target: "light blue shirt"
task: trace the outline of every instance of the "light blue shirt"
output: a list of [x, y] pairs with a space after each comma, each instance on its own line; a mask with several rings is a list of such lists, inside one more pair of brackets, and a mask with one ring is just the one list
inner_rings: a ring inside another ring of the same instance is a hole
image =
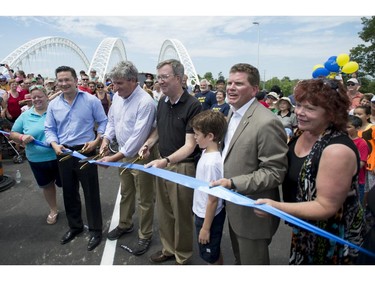
[[107, 122], [107, 118], [100, 100], [95, 96], [85, 92], [78, 91], [76, 97], [71, 105], [64, 99], [64, 95], [62, 94], [51, 101], [48, 107], [45, 125], [46, 142], [49, 144], [54, 141], [59, 144], [63, 144], [69, 146], [81, 145], [86, 143], [95, 139], [94, 127], [97, 122], [97, 132], [103, 135]]
[[[46, 117], [46, 112], [40, 116], [36, 111], [35, 113], [34, 106], [28, 110], [22, 113], [16, 120], [12, 128], [12, 131], [24, 134], [33, 136], [35, 140], [45, 142], [46, 138], [44, 131], [44, 124]], [[56, 155], [53, 149], [40, 146], [33, 143], [27, 143], [26, 146], [26, 155], [29, 161], [34, 162], [41, 162], [54, 160], [56, 159]]]
[[156, 113], [156, 107], [153, 98], [138, 85], [129, 97], [124, 99], [117, 94], [116, 92], [113, 98], [113, 102], [108, 113], [108, 122], [104, 136], [111, 142], [115, 136], [119, 145], [121, 153], [126, 157], [134, 157], [146, 140], [150, 133], [155, 123]]

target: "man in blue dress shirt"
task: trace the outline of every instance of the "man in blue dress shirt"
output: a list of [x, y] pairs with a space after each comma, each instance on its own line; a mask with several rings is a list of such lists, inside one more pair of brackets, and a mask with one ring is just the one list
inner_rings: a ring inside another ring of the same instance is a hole
[[[58, 97], [51, 101], [48, 107], [45, 124], [46, 142], [52, 146], [59, 160], [63, 158], [65, 149], [76, 150], [80, 150], [85, 156], [91, 156], [96, 154], [96, 149], [100, 143], [101, 135], [104, 133], [107, 122], [107, 118], [103, 108], [99, 99], [88, 93], [77, 90], [78, 79], [74, 69], [67, 66], [59, 66], [55, 72], [58, 86], [62, 89], [62, 94]], [[91, 236], [87, 248], [88, 251], [95, 249], [100, 243], [102, 239], [102, 219], [99, 186], [98, 173], [96, 165], [87, 165], [84, 169], [80, 169], [82, 164], [80, 163], [78, 158], [72, 157], [63, 161], [59, 161], [59, 169], [62, 181], [64, 204], [69, 225], [69, 229], [60, 240], [61, 244], [65, 244], [69, 242], [84, 230], [84, 226], [81, 214], [81, 203], [79, 191], [79, 183], [81, 183], [84, 195], [88, 225]], [[94, 130], [95, 124], [97, 124], [97, 135]]]

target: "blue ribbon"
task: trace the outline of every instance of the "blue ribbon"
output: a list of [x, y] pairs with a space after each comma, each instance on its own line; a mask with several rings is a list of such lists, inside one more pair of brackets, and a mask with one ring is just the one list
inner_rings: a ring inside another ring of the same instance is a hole
[[[33, 143], [39, 146], [41, 146], [47, 148], [51, 148], [51, 146], [41, 141], [35, 139], [34, 138]], [[5, 131], [0, 130], [0, 134], [1, 133], [6, 136], [9, 137], [10, 133]]]
[[107, 162], [99, 162], [95, 160], [88, 160], [89, 163], [113, 167], [134, 169], [148, 173], [190, 188], [199, 190], [239, 205], [255, 208], [276, 216], [283, 220], [293, 224], [299, 227], [344, 245], [347, 245], [360, 251], [374, 258], [375, 258], [375, 253], [367, 250], [315, 226], [269, 205], [265, 204], [255, 204], [254, 200], [243, 195], [228, 189], [222, 186], [218, 186], [211, 188], [207, 182], [188, 176], [163, 169], [152, 167], [146, 168], [142, 165], [129, 163]]
[[[193, 189], [196, 189], [225, 200], [243, 206], [255, 208], [276, 216], [283, 220], [293, 224], [308, 231], [312, 232], [323, 237], [339, 243], [343, 245], [347, 245], [374, 258], [375, 258], [375, 253], [374, 253], [356, 245], [326, 231], [319, 228], [291, 215], [266, 204], [255, 204], [254, 200], [243, 195], [227, 189], [225, 187], [219, 186], [211, 188], [207, 182], [188, 176], [163, 169], [152, 167], [146, 168], [142, 165], [130, 163], [108, 162], [99, 162], [95, 160], [88, 160], [89, 163], [98, 165], [122, 168], [130, 168], [145, 172]], [[67, 152], [71, 152], [73, 156], [82, 159], [88, 158], [87, 157], [75, 151], [66, 150]], [[46, 147], [50, 147], [42, 142], [34, 139], [34, 144]], [[7, 135], [10, 133], [0, 130], [0, 133]]]

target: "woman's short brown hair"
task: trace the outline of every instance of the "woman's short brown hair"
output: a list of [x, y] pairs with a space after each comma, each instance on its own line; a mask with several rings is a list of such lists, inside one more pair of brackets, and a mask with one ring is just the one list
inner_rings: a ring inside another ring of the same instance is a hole
[[349, 98], [344, 87], [340, 81], [322, 78], [316, 79], [301, 80], [296, 86], [294, 90], [295, 99], [297, 104], [306, 101], [315, 106], [319, 106], [325, 109], [327, 115], [331, 123], [335, 129], [345, 131], [348, 120], [348, 112], [350, 104]]

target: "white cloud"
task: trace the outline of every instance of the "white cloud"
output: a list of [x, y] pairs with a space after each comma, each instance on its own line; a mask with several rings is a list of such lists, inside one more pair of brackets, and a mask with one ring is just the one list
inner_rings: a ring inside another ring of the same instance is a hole
[[[257, 63], [258, 27], [260, 32], [260, 71], [272, 74], [281, 78], [285, 76], [296, 78], [309, 76], [312, 68], [315, 64], [324, 63], [328, 57], [342, 53], [346, 53], [362, 41], [358, 38], [358, 33], [362, 28], [360, 17], [330, 16], [325, 17], [307, 16], [231, 16], [193, 16], [189, 17], [173, 16], [140, 16], [136, 17], [122, 16], [87, 16], [65, 17], [15, 17], [24, 27], [25, 31], [35, 32], [39, 29], [49, 32], [41, 36], [51, 35], [65, 37], [74, 41], [83, 49], [89, 58], [93, 55], [95, 50], [102, 40], [107, 37], [118, 37], [123, 40], [128, 57], [143, 69], [153, 70], [157, 62], [161, 46], [166, 39], [179, 39], [186, 48], [199, 74], [209, 71], [215, 74], [221, 71], [226, 72], [232, 64], [239, 62]], [[259, 26], [253, 24], [254, 21], [260, 22]]]

